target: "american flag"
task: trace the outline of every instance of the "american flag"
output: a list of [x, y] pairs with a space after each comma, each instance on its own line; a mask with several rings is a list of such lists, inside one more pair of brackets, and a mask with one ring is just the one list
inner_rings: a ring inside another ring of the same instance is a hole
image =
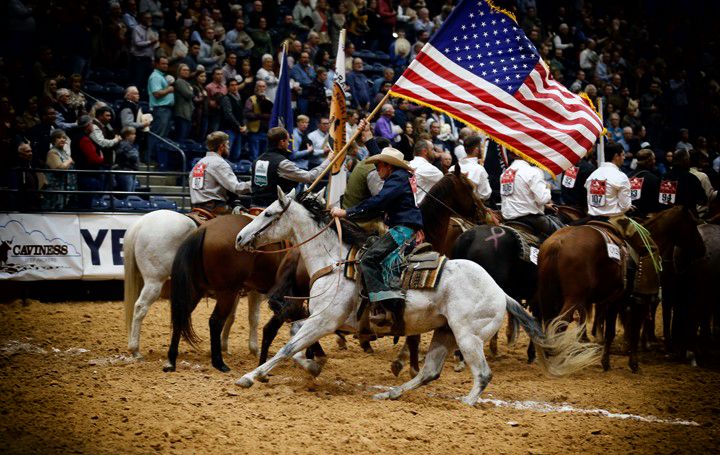
[[462, 0], [391, 89], [392, 94], [429, 106], [483, 131], [493, 139], [554, 174], [558, 174], [573, 165], [590, 150], [603, 129], [601, 120], [586, 100], [572, 93], [551, 77], [537, 50], [518, 25], [511, 14], [500, 10], [482, 0]]

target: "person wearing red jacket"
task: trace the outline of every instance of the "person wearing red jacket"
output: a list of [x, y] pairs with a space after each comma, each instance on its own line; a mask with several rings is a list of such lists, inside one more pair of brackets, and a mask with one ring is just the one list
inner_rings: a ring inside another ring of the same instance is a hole
[[[77, 143], [73, 155], [78, 170], [100, 170], [103, 168], [104, 158], [102, 151], [90, 137], [90, 133], [94, 130], [92, 122], [89, 116], [85, 115], [78, 118], [78, 127], [82, 130], [82, 134], [76, 139]], [[82, 191], [101, 191], [104, 187], [104, 178], [103, 174], [83, 173], [78, 176], [78, 189]], [[93, 195], [83, 195], [79, 197], [79, 204], [81, 208], [92, 208]]]

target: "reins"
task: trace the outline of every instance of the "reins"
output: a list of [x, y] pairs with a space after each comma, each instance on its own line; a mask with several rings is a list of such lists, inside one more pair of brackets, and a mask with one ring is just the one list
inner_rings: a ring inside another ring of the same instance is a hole
[[[281, 253], [293, 250], [313, 240], [334, 224], [334, 220], [332, 220], [315, 234], [307, 239], [297, 244], [284, 248], [276, 250], [266, 250], [252, 249], [246, 250], [253, 253], [262, 254], [272, 254]], [[276, 242], [263, 245], [257, 248], [260, 248], [274, 244]]]
[[479, 224], [474, 221], [470, 220], [466, 217], [463, 216], [451, 207], [446, 204], [438, 198], [434, 196], [429, 192], [420, 186], [416, 187], [421, 190], [429, 197], [447, 209], [451, 212], [457, 217], [475, 226]]

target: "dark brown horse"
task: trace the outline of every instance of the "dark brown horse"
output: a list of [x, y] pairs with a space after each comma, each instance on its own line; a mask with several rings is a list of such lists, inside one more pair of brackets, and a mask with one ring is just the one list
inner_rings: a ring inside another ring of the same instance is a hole
[[[622, 266], [608, 256], [605, 238], [595, 228], [588, 226], [570, 226], [557, 231], [542, 244], [538, 260], [538, 302], [543, 321], [549, 321], [560, 315], [568, 322], [572, 321], [575, 310], [583, 314], [594, 302], [597, 308], [596, 314], [604, 315], [605, 323], [604, 350], [602, 361], [604, 370], [610, 369], [609, 354], [615, 334], [616, 317], [626, 302], [629, 308], [628, 325], [628, 336], [630, 348], [629, 366], [634, 373], [638, 371], [637, 353], [640, 328], [649, 311], [649, 298], [629, 299]], [[703, 255], [704, 246], [697, 230], [697, 219], [688, 211], [678, 207], [657, 214], [643, 224], [650, 233], [661, 254], [676, 245], [695, 255]]]
[[237, 252], [234, 247], [235, 235], [252, 220], [244, 215], [226, 215], [212, 220], [190, 234], [180, 246], [173, 263], [171, 279], [171, 308], [173, 331], [166, 365], [163, 371], [174, 371], [180, 337], [184, 337], [193, 345], [197, 343], [198, 339], [193, 330], [190, 317], [200, 299], [210, 290], [214, 291], [217, 302], [209, 321], [210, 331], [212, 365], [221, 371], [230, 371], [222, 359], [221, 333], [228, 317], [234, 318], [239, 292], [243, 289], [265, 293], [274, 285], [277, 268], [283, 258], [283, 254], [257, 254], [245, 252]]

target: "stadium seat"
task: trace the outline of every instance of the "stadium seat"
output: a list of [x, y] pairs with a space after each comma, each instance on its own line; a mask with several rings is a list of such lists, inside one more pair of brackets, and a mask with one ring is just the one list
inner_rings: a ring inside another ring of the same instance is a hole
[[252, 168], [252, 161], [248, 160], [240, 160], [237, 164], [237, 168], [236, 172], [240, 174], [246, 175], [251, 174]]
[[166, 209], [168, 210], [177, 211], [177, 203], [169, 200], [162, 197], [156, 197], [154, 196], [150, 198], [150, 206], [152, 210]]
[[136, 195], [132, 195], [127, 197], [125, 204], [126, 208], [130, 211], [148, 211], [151, 209], [150, 202], [143, 199]]

